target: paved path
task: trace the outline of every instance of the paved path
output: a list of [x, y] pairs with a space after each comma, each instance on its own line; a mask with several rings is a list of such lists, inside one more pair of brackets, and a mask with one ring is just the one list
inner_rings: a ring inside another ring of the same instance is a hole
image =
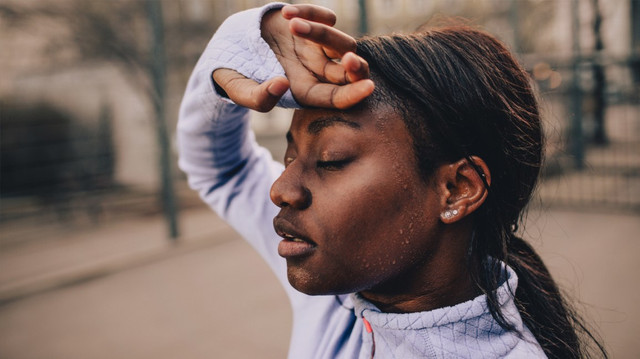
[[[271, 272], [253, 250], [211, 212], [206, 210], [185, 212], [183, 226], [188, 234], [181, 245], [169, 245], [163, 238], [163, 224], [160, 218], [142, 219], [103, 229], [89, 239], [75, 238], [48, 250], [23, 251], [11, 264], [27, 266], [29, 256], [40, 261], [31, 262], [35, 276], [29, 280], [26, 270], [13, 270], [14, 276], [21, 275], [21, 283], [31, 284], [22, 287], [23, 292], [39, 288], [41, 293], [6, 302], [0, 308], [0, 359], [34, 358], [52, 359], [119, 358], [285, 358], [287, 352], [291, 318], [287, 298]], [[108, 255], [97, 262], [93, 260], [97, 251], [106, 251]], [[45, 285], [48, 280], [64, 286], [55, 290]], [[86, 260], [82, 260], [82, 251], [86, 252]], [[18, 285], [9, 288], [15, 293]], [[51, 275], [44, 269], [54, 269]], [[199, 230], [208, 226], [208, 232]]]
[[[75, 235], [76, 237], [19, 247], [16, 253], [0, 253], [0, 297], [5, 301], [0, 307], [0, 358], [14, 359], [29, 358], [155, 358], [282, 358], [286, 356], [291, 320], [286, 298], [270, 271], [248, 245], [205, 208], [184, 213], [182, 220], [185, 237], [179, 245], [170, 245], [163, 239], [164, 227], [159, 217], [137, 219]], [[640, 271], [640, 216], [592, 214], [556, 211], [531, 211], [526, 231], [559, 281], [573, 297], [582, 299], [591, 319], [598, 324], [614, 358], [637, 358], [640, 352], [637, 336], [640, 331], [640, 288], [635, 277]]]

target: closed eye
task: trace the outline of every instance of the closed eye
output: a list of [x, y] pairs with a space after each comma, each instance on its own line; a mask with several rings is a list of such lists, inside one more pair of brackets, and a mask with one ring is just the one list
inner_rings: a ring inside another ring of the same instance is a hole
[[342, 169], [352, 161], [351, 157], [347, 159], [340, 160], [324, 161], [317, 161], [317, 167], [324, 170], [331, 171], [337, 171]]

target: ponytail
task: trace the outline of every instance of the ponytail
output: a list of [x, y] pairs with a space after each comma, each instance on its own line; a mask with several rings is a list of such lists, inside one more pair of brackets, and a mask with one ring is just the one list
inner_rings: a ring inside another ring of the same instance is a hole
[[530, 245], [520, 238], [514, 235], [510, 239], [508, 246], [508, 254], [506, 262], [515, 272], [519, 278], [515, 301], [524, 322], [549, 357], [568, 358], [575, 358], [579, 357], [575, 351], [579, 346], [579, 342], [571, 321], [570, 316], [558, 287], [541, 259]]
[[[501, 263], [506, 263], [518, 276], [518, 283], [515, 293], [515, 303], [524, 323], [536, 339], [547, 357], [562, 359], [602, 357], [608, 358], [605, 348], [589, 329], [581, 317], [566, 300], [540, 257], [527, 242], [512, 233], [502, 233], [503, 237], [494, 232], [493, 236], [506, 238], [502, 253], [491, 250], [491, 241], [485, 241], [479, 238], [472, 241], [472, 251], [479, 265], [474, 277], [477, 284], [486, 297], [489, 310], [496, 321], [507, 330], [515, 331], [516, 329], [502, 313], [495, 289], [499, 286], [502, 278]], [[476, 229], [486, 228], [481, 225]]]
[[512, 235], [508, 243], [507, 263], [516, 273], [519, 279], [515, 298], [515, 302], [525, 324], [535, 337], [549, 358], [578, 358], [590, 356], [588, 345], [582, 345], [577, 331], [579, 331], [596, 345], [599, 352], [606, 358], [606, 352], [600, 343], [586, 327], [583, 320], [566, 302], [558, 287], [540, 257], [530, 245], [519, 237]]

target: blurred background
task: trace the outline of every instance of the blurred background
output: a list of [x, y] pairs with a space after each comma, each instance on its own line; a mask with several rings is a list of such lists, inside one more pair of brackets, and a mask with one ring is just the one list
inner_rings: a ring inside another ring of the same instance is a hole
[[[244, 242], [199, 201], [176, 166], [175, 129], [179, 105], [189, 74], [214, 31], [229, 14], [266, 3], [258, 0], [0, 0], [0, 325], [0, 358], [285, 358], [292, 321], [287, 299], [269, 270]], [[450, 16], [463, 17], [506, 41], [530, 73], [540, 94], [548, 142], [543, 179], [523, 233], [538, 249], [565, 291], [600, 333], [613, 358], [639, 358], [640, 288], [635, 277], [640, 267], [640, 0], [320, 0], [311, 2], [331, 8], [338, 14], [338, 28], [352, 35], [409, 32], [424, 23]], [[281, 160], [291, 112], [277, 110], [255, 115], [251, 122], [260, 142]]]

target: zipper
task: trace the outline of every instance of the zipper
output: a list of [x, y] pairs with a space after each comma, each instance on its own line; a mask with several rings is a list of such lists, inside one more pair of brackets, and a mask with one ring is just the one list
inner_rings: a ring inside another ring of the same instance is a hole
[[373, 359], [375, 354], [375, 338], [371, 325], [365, 317], [364, 316], [362, 317], [366, 332], [371, 334], [372, 340], [372, 346], [371, 355], [371, 359]]

